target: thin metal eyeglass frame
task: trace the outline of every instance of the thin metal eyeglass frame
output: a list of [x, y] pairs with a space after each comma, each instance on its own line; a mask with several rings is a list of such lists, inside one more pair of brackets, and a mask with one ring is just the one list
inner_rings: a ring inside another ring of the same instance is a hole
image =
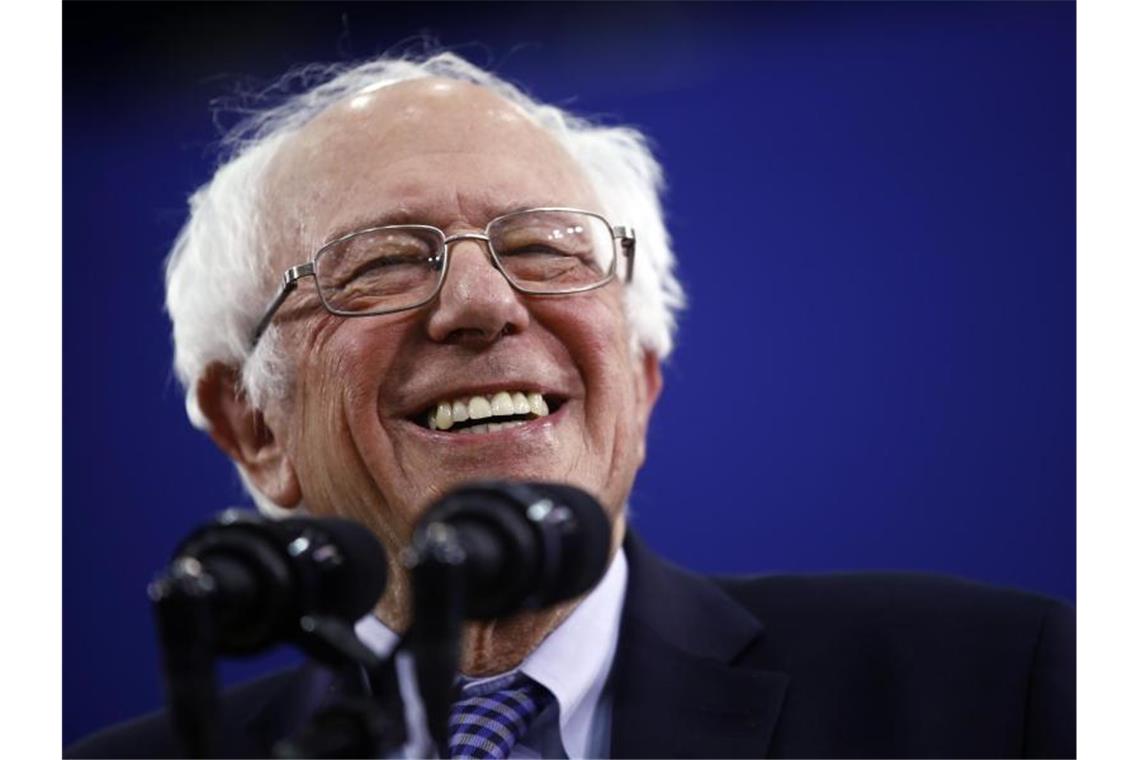
[[[318, 297], [327, 312], [344, 317], [360, 317], [385, 315], [419, 308], [437, 298], [448, 273], [450, 244], [465, 240], [476, 240], [484, 242], [494, 268], [500, 272], [512, 288], [521, 293], [538, 296], [557, 296], [572, 295], [597, 289], [609, 283], [616, 276], [618, 256], [612, 258], [609, 270], [599, 282], [563, 291], [538, 291], [529, 289], [514, 281], [503, 267], [491, 244], [489, 232], [494, 225], [512, 217], [535, 212], [559, 212], [583, 214], [597, 219], [604, 223], [627, 261], [625, 282], [632, 282], [636, 238], [634, 229], [623, 226], [614, 226], [601, 214], [580, 209], [561, 207], [540, 207], [511, 212], [491, 219], [481, 233], [466, 233], [449, 236], [442, 230], [431, 225], [383, 225], [353, 231], [322, 245], [308, 262], [288, 268], [283, 274], [281, 287], [266, 309], [253, 334], [250, 350], [254, 349], [279, 309], [303, 277], [313, 277]], [[416, 229], [436, 232], [442, 239], [442, 268], [435, 287], [431, 293], [419, 302], [397, 308], [352, 312], [336, 309], [327, 302], [316, 279], [316, 263], [327, 250], [336, 245], [358, 236], [379, 231], [384, 229]]]

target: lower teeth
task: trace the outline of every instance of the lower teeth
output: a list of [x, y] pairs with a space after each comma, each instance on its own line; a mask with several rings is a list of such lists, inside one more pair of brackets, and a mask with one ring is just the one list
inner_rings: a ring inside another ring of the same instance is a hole
[[456, 433], [461, 434], [479, 434], [493, 432], [503, 429], [518, 426], [526, 423], [520, 420], [518, 421], [512, 421], [501, 423], [494, 423], [480, 424], [458, 430]]

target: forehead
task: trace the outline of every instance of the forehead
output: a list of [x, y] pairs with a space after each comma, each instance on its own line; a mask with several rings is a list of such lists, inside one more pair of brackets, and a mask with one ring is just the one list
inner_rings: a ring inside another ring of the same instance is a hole
[[524, 206], [565, 205], [601, 211], [582, 171], [561, 145], [518, 107], [481, 86], [449, 80], [423, 79], [361, 92], [342, 100], [308, 124], [284, 146], [272, 165], [266, 183], [266, 217], [279, 244], [310, 249], [348, 230], [386, 221], [417, 221], [447, 227], [458, 225], [480, 226], [494, 216]]

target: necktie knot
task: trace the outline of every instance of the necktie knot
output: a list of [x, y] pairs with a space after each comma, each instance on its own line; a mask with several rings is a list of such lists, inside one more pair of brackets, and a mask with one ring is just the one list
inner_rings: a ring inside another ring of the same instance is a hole
[[491, 758], [501, 760], [508, 757], [517, 741], [526, 733], [534, 719], [553, 699], [551, 693], [538, 683], [521, 673], [515, 672], [504, 677], [463, 687], [460, 698], [453, 704], [449, 720], [449, 750], [452, 758]]

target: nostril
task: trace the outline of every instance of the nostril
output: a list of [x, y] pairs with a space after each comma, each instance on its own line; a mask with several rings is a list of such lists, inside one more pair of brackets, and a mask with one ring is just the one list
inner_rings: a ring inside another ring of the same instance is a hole
[[428, 334], [433, 341], [478, 346], [489, 345], [504, 336], [518, 334], [526, 330], [530, 316], [522, 297], [506, 279], [501, 271], [490, 265], [477, 246], [472, 245], [469, 252], [465, 243], [452, 249], [449, 255], [446, 275], [442, 283], [427, 323]]

